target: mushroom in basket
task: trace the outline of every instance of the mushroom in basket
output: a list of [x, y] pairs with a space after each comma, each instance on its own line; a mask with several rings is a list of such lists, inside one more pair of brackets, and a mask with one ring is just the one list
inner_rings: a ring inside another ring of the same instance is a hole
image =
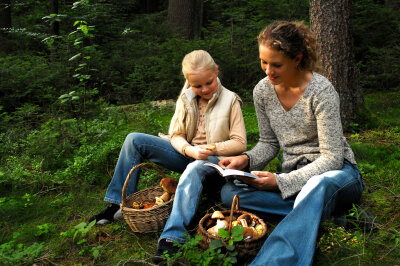
[[[239, 225], [244, 227], [243, 235], [244, 240], [256, 238], [264, 233], [263, 230], [263, 226], [255, 219], [249, 214], [245, 213], [236, 218], [233, 218], [232, 227], [239, 226]], [[205, 225], [207, 232], [214, 236], [218, 236], [218, 232], [219, 228], [224, 228], [224, 229], [228, 227], [229, 217], [224, 217], [221, 211], [215, 211]]]
[[163, 188], [164, 192], [160, 197], [155, 197], [156, 203], [158, 206], [167, 202], [171, 199], [173, 199], [173, 195], [175, 194], [178, 183], [174, 178], [163, 178], [160, 182], [160, 186]]
[[153, 207], [154, 206], [162, 205], [172, 199], [176, 190], [178, 183], [174, 178], [163, 178], [160, 183], [160, 185], [164, 191], [164, 193], [159, 197], [155, 197], [155, 199], [147, 200], [145, 200], [141, 202], [136, 202], [136, 201], [132, 203], [132, 208], [135, 209], [148, 209]]

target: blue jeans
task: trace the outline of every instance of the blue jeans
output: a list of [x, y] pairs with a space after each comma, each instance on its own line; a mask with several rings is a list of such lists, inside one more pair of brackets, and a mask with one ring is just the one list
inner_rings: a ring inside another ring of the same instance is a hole
[[[113, 177], [108, 187], [104, 200], [111, 203], [120, 204], [122, 200], [122, 189], [127, 176], [132, 167], [141, 163], [146, 159], [171, 170], [181, 173], [185, 170], [186, 166], [193, 160], [177, 152], [172, 146], [169, 141], [158, 137], [141, 133], [130, 133], [127, 136], [121, 149], [120, 153]], [[136, 169], [132, 174], [127, 187], [127, 197], [137, 191], [137, 185], [140, 169]]]
[[248, 186], [240, 187], [231, 182], [224, 185], [221, 192], [222, 201], [226, 207], [230, 207], [235, 193], [239, 196], [241, 208], [266, 213], [284, 215], [285, 217], [277, 226], [269, 236], [250, 265], [310, 265], [312, 264], [320, 222], [333, 216], [343, 215], [347, 208], [360, 199], [363, 189], [363, 184], [360, 173], [357, 167], [345, 160], [342, 170], [333, 170], [310, 178], [299, 193], [294, 197], [289, 199], [283, 200], [279, 193], [264, 191], [260, 191]]
[[[187, 241], [183, 234], [188, 234], [186, 229], [197, 210], [203, 187], [203, 182], [206, 177], [223, 178], [215, 175], [218, 172], [213, 168], [208, 166], [204, 166], [205, 160], [197, 160], [190, 163], [180, 177], [173, 204], [173, 208], [160, 237], [160, 240], [164, 238], [183, 243]], [[218, 163], [219, 159], [214, 156], [209, 156], [207, 160], [213, 163]]]
[[[213, 168], [203, 164], [208, 161], [215, 163], [219, 162], [218, 158], [214, 156], [209, 156], [207, 161], [201, 160], [196, 160], [184, 156], [176, 151], [172, 146], [169, 141], [155, 136], [139, 133], [131, 133], [126, 138], [121, 150], [113, 177], [108, 187], [104, 200], [111, 203], [120, 204], [122, 200], [122, 189], [127, 176], [132, 167], [142, 162], [146, 159], [163, 166], [168, 169], [182, 174], [180, 178], [175, 196], [172, 210], [160, 239], [167, 238], [181, 243], [185, 242], [184, 233], [188, 233], [185, 227], [189, 224], [197, 209], [203, 187], [203, 182], [207, 176], [211, 176], [217, 178], [223, 178], [215, 175], [218, 172]], [[136, 169], [133, 173], [128, 184], [127, 191], [127, 196], [137, 191], [137, 185], [139, 174], [139, 169]]]

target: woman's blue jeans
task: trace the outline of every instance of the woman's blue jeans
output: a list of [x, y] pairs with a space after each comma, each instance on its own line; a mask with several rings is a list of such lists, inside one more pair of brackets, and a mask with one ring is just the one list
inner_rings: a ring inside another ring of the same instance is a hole
[[240, 207], [252, 211], [286, 216], [277, 226], [269, 236], [250, 265], [310, 265], [312, 264], [320, 222], [333, 216], [343, 215], [350, 205], [360, 200], [363, 189], [363, 184], [360, 173], [357, 167], [345, 160], [342, 170], [329, 171], [311, 178], [294, 198], [283, 200], [279, 194], [274, 192], [260, 191], [248, 186], [237, 186], [232, 182], [225, 184], [221, 192], [222, 201], [226, 207], [230, 207], [235, 194], [239, 195], [240, 203]]
[[[194, 160], [179, 153], [173, 148], [169, 141], [158, 137], [141, 133], [131, 133], [126, 138], [121, 150], [113, 177], [108, 187], [104, 200], [111, 203], [120, 204], [122, 200], [122, 189], [127, 176], [132, 167], [143, 162], [146, 159], [173, 171], [182, 173], [175, 196], [172, 210], [160, 239], [166, 238], [183, 243], [185, 242], [184, 233], [187, 233], [186, 226], [188, 226], [196, 211], [203, 187], [202, 183], [207, 176], [215, 174], [216, 170], [212, 167], [204, 166], [205, 161], [201, 160]], [[137, 185], [139, 174], [139, 168], [133, 172], [127, 187], [127, 196], [137, 191]], [[218, 163], [219, 159], [214, 156], [209, 156], [208, 161]]]

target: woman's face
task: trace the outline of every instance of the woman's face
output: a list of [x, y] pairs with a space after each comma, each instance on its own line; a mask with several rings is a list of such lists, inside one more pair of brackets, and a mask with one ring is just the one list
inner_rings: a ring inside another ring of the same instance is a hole
[[194, 93], [202, 98], [207, 101], [211, 99], [213, 95], [216, 91], [218, 87], [218, 83], [217, 79], [218, 75], [218, 66], [215, 71], [213, 70], [200, 71], [194, 74], [191, 74], [187, 76], [187, 80], [191, 87]]
[[301, 55], [296, 56], [296, 58], [292, 59], [286, 56], [281, 52], [277, 50], [263, 45], [259, 45], [259, 55], [261, 63], [261, 67], [268, 77], [271, 84], [276, 85], [283, 84], [281, 85], [289, 84], [293, 79], [298, 71], [297, 66], [301, 59]]

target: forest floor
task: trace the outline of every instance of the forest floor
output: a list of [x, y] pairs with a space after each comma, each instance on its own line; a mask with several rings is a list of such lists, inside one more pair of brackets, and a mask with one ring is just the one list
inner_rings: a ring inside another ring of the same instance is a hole
[[[71, 265], [150, 265], [152, 256], [156, 253], [157, 241], [160, 233], [137, 234], [133, 232], [124, 220], [102, 226], [91, 226], [87, 224], [88, 218], [105, 208], [103, 200], [106, 188], [82, 183], [75, 186], [43, 187], [35, 194], [25, 193], [23, 189], [16, 193], [0, 199], [0, 224], [2, 229], [0, 233], [0, 264]], [[321, 225], [316, 252], [313, 265], [400, 265], [400, 143], [400, 92], [386, 92], [369, 94], [365, 96], [368, 120], [352, 125], [353, 132], [346, 135], [356, 155], [359, 167], [363, 174], [365, 189], [361, 203], [375, 214], [377, 227], [373, 230], [366, 230], [363, 226], [357, 225], [351, 229], [345, 229], [336, 225], [330, 220]], [[256, 143], [258, 135], [257, 122], [252, 104], [246, 104], [243, 111], [248, 132], [249, 149]], [[220, 209], [219, 198], [214, 196], [204, 196], [191, 232], [195, 232], [195, 224], [209, 209]], [[172, 114], [172, 109], [156, 111], [151, 114], [165, 126]], [[150, 171], [143, 174], [148, 177], [146, 184], [141, 184], [141, 188], [157, 183], [159, 178]], [[277, 220], [266, 220], [270, 233], [277, 224]], [[191, 258], [182, 258], [175, 262], [185, 266]], [[267, 168], [272, 171], [277, 167], [277, 159]], [[177, 178], [180, 176], [169, 172], [167, 174]], [[239, 263], [244, 266], [251, 258]], [[358, 216], [353, 211], [352, 216]], [[203, 252], [200, 248], [197, 253]]]

